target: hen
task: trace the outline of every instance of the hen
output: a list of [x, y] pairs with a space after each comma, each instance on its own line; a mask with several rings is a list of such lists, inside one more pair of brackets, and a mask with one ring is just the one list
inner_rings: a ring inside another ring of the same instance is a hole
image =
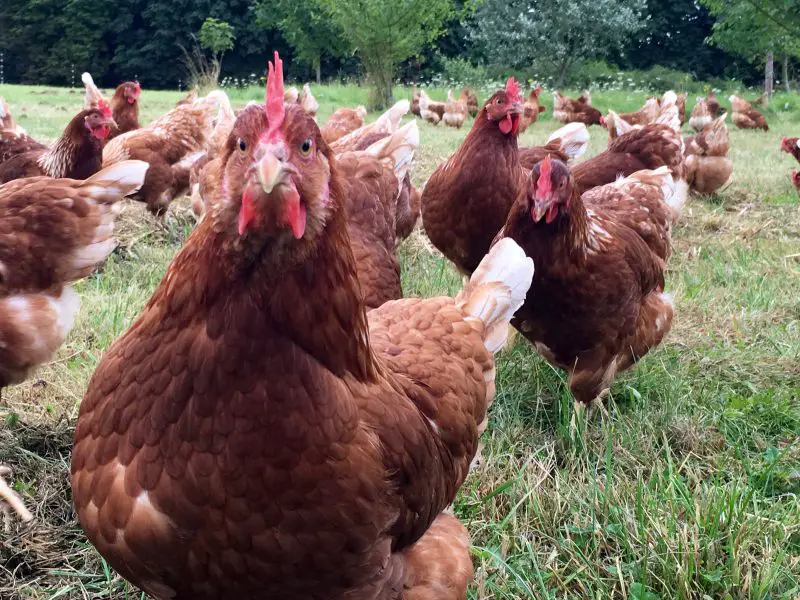
[[726, 113], [715, 120], [697, 135], [687, 137], [684, 141], [684, 160], [687, 182], [694, 191], [700, 194], [711, 194], [720, 189], [729, 179], [733, 170], [732, 161], [728, 158], [729, 140], [728, 131], [724, 121], [728, 117]]
[[364, 125], [364, 120], [367, 114], [367, 109], [363, 106], [359, 106], [355, 109], [345, 108], [340, 108], [335, 111], [321, 129], [323, 137], [327, 143], [331, 143], [358, 129]]
[[533, 282], [524, 305], [517, 313], [512, 323], [551, 363], [568, 371], [569, 386], [576, 400], [588, 404], [606, 392], [617, 373], [629, 367], [661, 341], [670, 328], [673, 315], [672, 300], [664, 291], [665, 261], [670, 251], [670, 227], [680, 208], [669, 170], [644, 171], [581, 195], [567, 166], [549, 156], [531, 172], [528, 191], [520, 196], [511, 211], [502, 235], [517, 241], [537, 266]]
[[154, 597], [187, 600], [278, 598], [282, 600], [464, 599], [472, 571], [467, 531], [446, 509], [466, 476], [495, 391], [493, 353], [505, 343], [508, 320], [522, 302], [532, 276], [533, 264], [510, 239], [495, 248], [458, 297], [393, 301], [366, 314], [357, 281], [355, 260], [350, 249], [336, 160], [311, 117], [292, 104], [284, 108], [281, 66], [268, 74], [266, 111], [240, 114], [223, 157], [226, 185], [206, 218], [189, 237], [139, 318], [110, 348], [95, 371], [80, 409], [72, 461], [72, 489], [78, 517], [91, 542], [119, 573]]
[[[793, 138], [783, 138], [781, 144], [782, 151], [789, 153], [800, 162], [800, 138], [795, 137]], [[794, 169], [791, 173], [790, 178], [794, 186], [800, 191], [800, 173]]]
[[522, 105], [517, 82], [510, 77], [504, 90], [496, 91], [481, 109], [464, 141], [450, 158], [438, 167], [426, 184], [422, 193], [422, 214], [424, 228], [431, 242], [464, 274], [472, 273], [486, 254], [495, 235], [503, 225], [518, 192], [524, 188], [526, 175], [520, 163], [517, 141]]
[[204, 155], [208, 139], [212, 132], [219, 105], [223, 100], [224, 93], [216, 91], [189, 104], [180, 104], [147, 126], [121, 135], [110, 141], [103, 150], [103, 165], [108, 166], [127, 159], [143, 160], [151, 165], [144, 184], [133, 198], [146, 204], [149, 211], [156, 215], [163, 215], [172, 200], [188, 191], [190, 180], [190, 172], [194, 163]]
[[467, 100], [464, 89], [458, 99], [454, 99], [450, 90], [448, 90], [443, 119], [445, 125], [460, 129], [463, 125], [467, 115]]
[[298, 101], [302, 109], [316, 120], [316, 116], [319, 106], [318, 102], [311, 92], [310, 85], [307, 83], [303, 85], [302, 92], [299, 94]]
[[139, 106], [138, 101], [141, 94], [141, 88], [138, 81], [130, 81], [120, 84], [115, 90], [110, 102], [96, 86], [90, 73], [84, 72], [81, 78], [85, 88], [84, 105], [85, 109], [110, 107], [116, 126], [111, 132], [108, 139], [139, 128]]
[[7, 130], [17, 134], [18, 135], [22, 135], [26, 134], [25, 130], [17, 124], [13, 117], [11, 110], [7, 102], [0, 96], [0, 130]]
[[710, 115], [714, 119], [721, 115], [721, 107], [713, 90], [709, 90], [706, 100]]
[[766, 119], [759, 111], [754, 108], [745, 100], [734, 95], [729, 96], [732, 107], [732, 121], [739, 129], [762, 129], [767, 132], [769, 129]]
[[678, 94], [676, 98], [676, 103], [678, 108], [679, 114], [679, 118], [681, 127], [685, 124], [686, 120], [686, 105], [687, 93], [683, 92], [685, 93]]
[[421, 90], [418, 90], [415, 85], [412, 92], [410, 110], [413, 115], [421, 117], [420, 109], [419, 104], [421, 94]]
[[[652, 97], [646, 99], [645, 103], [642, 108], [633, 112], [618, 114], [612, 110], [602, 121], [602, 125], [608, 129], [611, 139], [617, 137], [618, 131], [616, 125], [623, 125], [618, 121], [623, 121], [629, 125], [645, 125], [654, 122], [658, 116], [660, 111], [659, 100]], [[672, 102], [674, 105], [674, 98]]]
[[372, 123], [364, 125], [330, 144], [331, 149], [338, 154], [346, 151], [361, 150], [396, 131], [403, 116], [409, 112], [409, 100], [400, 100]]
[[541, 86], [531, 90], [528, 97], [523, 106], [523, 111], [520, 123], [520, 134], [526, 131], [528, 127], [537, 121], [540, 113], [545, 111], [546, 107], [540, 103], [539, 98], [542, 91]]
[[470, 116], [475, 117], [480, 109], [479, 105], [478, 98], [474, 90], [470, 88], [464, 88], [462, 91], [462, 96], [466, 99], [468, 113]]
[[424, 90], [419, 90], [419, 101], [420, 115], [423, 120], [436, 125], [443, 119], [446, 108], [445, 103], [431, 100]]
[[86, 179], [100, 169], [102, 158], [102, 145], [115, 125], [108, 107], [100, 109], [83, 110], [72, 119], [60, 136], [49, 148], [24, 134], [18, 134], [10, 130], [0, 131], [0, 183], [28, 177], [43, 176], [55, 178]]
[[586, 92], [577, 100], [573, 100], [557, 91], [553, 91], [553, 116], [555, 120], [565, 123], [580, 122], [589, 125], [595, 124], [600, 125], [602, 122], [602, 116], [599, 110], [591, 106], [591, 96]]
[[691, 128], [697, 132], [701, 132], [704, 128], [710, 124], [714, 118], [708, 105], [707, 100], [699, 96], [696, 99], [696, 103], [690, 115], [689, 124]]
[[397, 260], [395, 250], [398, 236], [398, 226], [404, 233], [410, 226], [404, 220], [413, 210], [405, 183], [409, 167], [419, 143], [419, 135], [416, 122], [412, 121], [389, 137], [376, 143], [365, 151], [344, 153], [336, 157], [343, 189], [343, 206], [347, 214], [347, 227], [357, 268], [357, 274], [365, 306], [369, 309], [378, 307], [390, 300], [401, 298], [400, 266]]

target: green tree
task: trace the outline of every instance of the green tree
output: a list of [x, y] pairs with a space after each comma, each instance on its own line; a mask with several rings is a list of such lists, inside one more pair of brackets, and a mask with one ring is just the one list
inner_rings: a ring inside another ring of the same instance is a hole
[[621, 47], [628, 37], [643, 28], [646, 22], [646, 0], [572, 0], [568, 2], [554, 2], [550, 0], [485, 0], [476, 14], [473, 36], [482, 46], [488, 59], [503, 67], [548, 70], [557, 76], [556, 86], [562, 84], [571, 66], [578, 61], [605, 56]]
[[320, 0], [362, 61], [374, 90], [372, 103], [375, 108], [384, 108], [392, 102], [392, 87], [397, 68], [404, 60], [417, 55], [443, 33], [443, 24], [453, 10], [452, 0], [396, 0], [390, 3], [383, 0]]
[[317, 84], [321, 83], [321, 64], [323, 55], [340, 56], [346, 51], [347, 47], [340, 30], [334, 23], [318, 0], [256, 0], [253, 7], [257, 23], [263, 27], [278, 29], [294, 51], [296, 58], [310, 65], [315, 72]]
[[209, 16], [203, 23], [200, 29], [198, 38], [203, 48], [210, 50], [213, 54], [214, 60], [220, 63], [225, 52], [232, 50], [234, 46], [236, 37], [234, 28], [229, 23]]

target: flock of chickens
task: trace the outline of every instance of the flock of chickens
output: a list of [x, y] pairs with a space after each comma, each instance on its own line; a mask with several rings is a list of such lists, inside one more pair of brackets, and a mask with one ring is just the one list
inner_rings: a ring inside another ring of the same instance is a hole
[[[555, 93], [554, 116], [565, 123], [542, 147], [519, 148], [518, 136], [544, 110], [538, 87], [524, 100], [513, 77], [481, 106], [470, 89], [439, 104], [421, 90], [366, 125], [364, 107], [340, 109], [320, 128], [311, 89], [284, 89], [282, 65], [277, 53], [268, 73], [266, 99], [235, 111], [223, 91], [189, 95], [151, 125], [139, 125], [139, 83], [123, 82], [109, 101], [85, 73], [85, 104], [53, 145], [39, 144], [14, 123], [8, 105], [0, 106], [0, 222], [0, 387], [20, 382], [64, 342], [80, 303], [69, 283], [91, 274], [113, 250], [114, 213], [123, 197], [143, 201], [154, 214], [163, 214], [173, 199], [188, 192], [199, 221], [136, 322], [109, 348], [92, 376], [77, 422], [71, 472], [74, 505], [87, 537], [122, 576], [155, 598], [196, 600], [229, 598], [462, 600], [472, 576], [468, 531], [447, 511], [475, 459], [495, 390], [495, 354], [505, 345], [511, 323], [549, 362], [565, 370], [576, 402], [590, 404], [604, 397], [615, 377], [660, 343], [670, 329], [674, 310], [663, 276], [672, 249], [670, 235], [690, 188], [705, 194], [720, 188], [731, 174], [725, 118], [713, 96], [699, 100], [689, 120], [697, 135], [681, 137], [686, 98], [669, 91], [634, 113], [600, 115], [587, 92], [575, 101]], [[454, 298], [403, 299], [396, 245], [414, 230], [420, 215], [429, 240], [465, 275], [464, 289]], [[401, 123], [409, 109], [427, 121], [459, 127], [474, 113], [473, 126], [455, 153], [437, 168], [420, 193], [408, 174], [420, 139], [416, 121]], [[587, 150], [590, 124], [605, 125], [611, 138], [605, 152], [575, 165], [571, 162]], [[767, 128], [762, 114], [732, 96], [734, 124]], [[0, 496], [26, 519], [31, 515], [0, 477]], [[782, 148], [800, 158], [796, 138], [783, 140]]]

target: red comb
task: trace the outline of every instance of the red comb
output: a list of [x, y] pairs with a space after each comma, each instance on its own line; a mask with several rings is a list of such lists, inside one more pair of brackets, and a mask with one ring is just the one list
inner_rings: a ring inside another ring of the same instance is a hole
[[98, 108], [104, 117], [108, 118], [112, 116], [112, 112], [108, 104], [105, 100], [101, 99], [98, 102]]
[[540, 174], [537, 183], [537, 196], [542, 197], [551, 193], [552, 191], [552, 159], [550, 154], [548, 154], [540, 164]]
[[519, 90], [519, 85], [513, 76], [509, 77], [506, 83], [505, 91], [507, 95], [509, 100], [513, 102], [520, 101]]
[[267, 135], [267, 139], [271, 139], [280, 128], [283, 122], [285, 114], [284, 101], [284, 90], [282, 62], [277, 51], [274, 51], [274, 63], [269, 63], [266, 90], [265, 109], [269, 127]]

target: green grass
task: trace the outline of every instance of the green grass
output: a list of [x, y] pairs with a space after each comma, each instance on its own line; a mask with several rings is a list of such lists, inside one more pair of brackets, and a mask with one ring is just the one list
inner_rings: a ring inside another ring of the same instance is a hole
[[[561, 372], [553, 369], [520, 340], [498, 358], [498, 394], [493, 406], [481, 464], [467, 480], [455, 508], [471, 532], [476, 577], [469, 598], [771, 599], [800, 597], [800, 201], [788, 178], [794, 159], [778, 150], [781, 135], [800, 135], [800, 97], [780, 93], [768, 109], [769, 133], [731, 130], [732, 182], [714, 198], [691, 198], [674, 236], [676, 249], [669, 268], [668, 288], [676, 293], [677, 316], [666, 342], [614, 383], [607, 416], [576, 413]], [[174, 206], [169, 227], [158, 226], [139, 206], [126, 206], [118, 226], [121, 245], [101, 272], [76, 286], [84, 301], [76, 327], [56, 358], [27, 383], [3, 391], [10, 414], [0, 432], [0, 459], [17, 468], [16, 486], [38, 514], [38, 524], [31, 530], [15, 529], [0, 547], [0, 598], [139, 598], [139, 594], [115, 575], [88, 545], [70, 512], [67, 479], [72, 425], [89, 378], [107, 346], [128, 327], [147, 300], [191, 226], [185, 200]], [[53, 140], [83, 99], [79, 90], [6, 86], [0, 90], [31, 135]], [[399, 248], [407, 295], [455, 294], [461, 283], [456, 271], [417, 232]], [[467, 132], [420, 124], [422, 145], [412, 174], [421, 186], [436, 166], [455, 149]], [[315, 87], [322, 122], [337, 106], [365, 103], [369, 90], [352, 86]], [[610, 92], [593, 94], [599, 109], [635, 110], [643, 102], [640, 93]], [[179, 98], [178, 93], [143, 91], [143, 122], [163, 113]], [[542, 143], [555, 128], [548, 97], [546, 117], [522, 136], [522, 144]], [[606, 145], [605, 131], [593, 127], [589, 157]], [[264, 97], [260, 89], [233, 92], [235, 105]], [[444, 98], [444, 90], [432, 90], [433, 98]]]

